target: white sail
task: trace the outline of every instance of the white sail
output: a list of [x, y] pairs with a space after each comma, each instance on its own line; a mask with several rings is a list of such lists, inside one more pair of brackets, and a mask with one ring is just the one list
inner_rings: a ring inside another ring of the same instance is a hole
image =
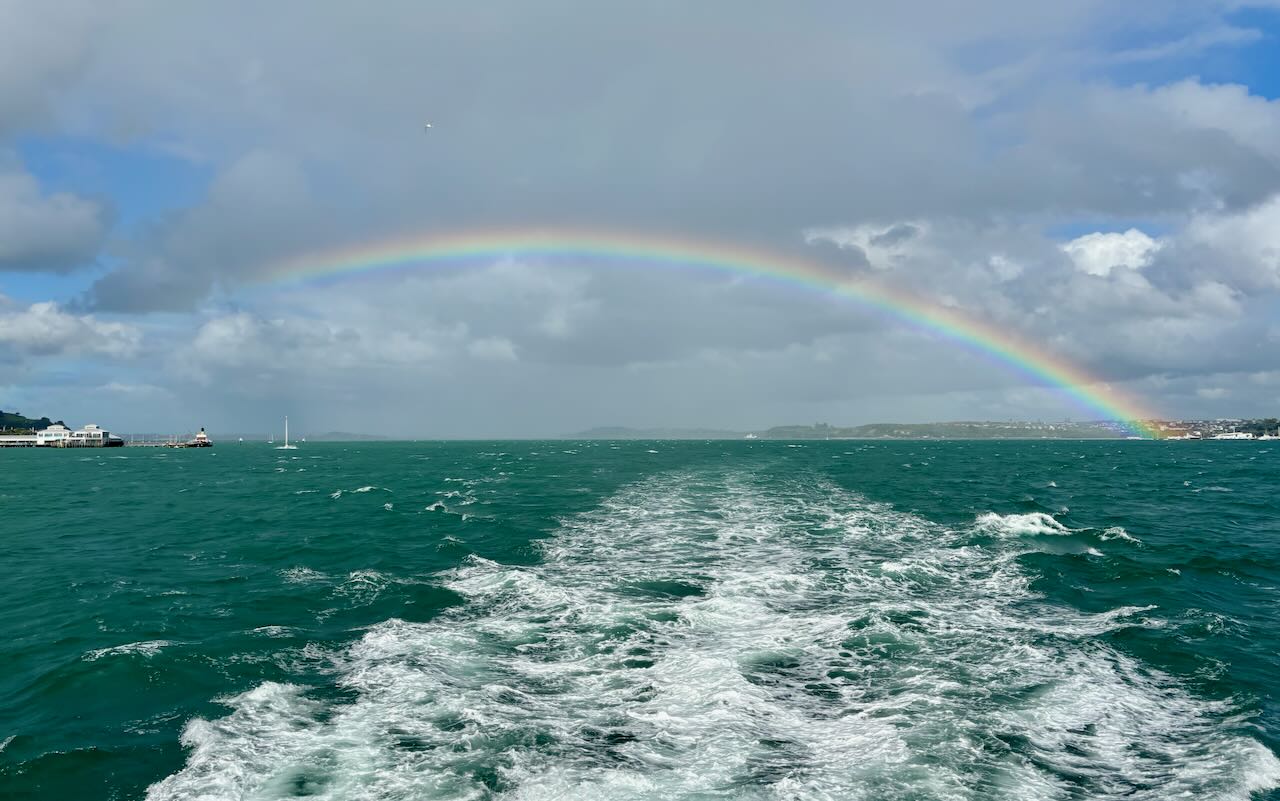
[[276, 446], [276, 449], [297, 449], [297, 445], [290, 445], [288, 439], [288, 418], [286, 414], [284, 421], [285, 428], [284, 433], [284, 444], [280, 446]]

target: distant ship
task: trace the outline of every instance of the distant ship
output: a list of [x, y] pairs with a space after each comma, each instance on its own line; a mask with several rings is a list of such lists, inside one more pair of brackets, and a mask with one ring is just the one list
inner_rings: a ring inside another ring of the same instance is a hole
[[167, 443], [167, 447], [182, 448], [193, 448], [212, 447], [214, 443], [208, 436], [204, 428], [202, 426], [200, 430], [192, 439], [182, 442], [173, 442]]
[[280, 446], [276, 446], [276, 449], [297, 449], [297, 445], [290, 445], [288, 439], [288, 419], [285, 415], [284, 422], [284, 444]]

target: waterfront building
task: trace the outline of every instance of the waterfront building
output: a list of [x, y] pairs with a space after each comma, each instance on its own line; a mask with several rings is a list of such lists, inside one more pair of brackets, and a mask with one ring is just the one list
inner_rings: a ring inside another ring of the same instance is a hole
[[36, 432], [35, 436], [36, 438], [35, 445], [39, 447], [57, 447], [61, 445], [72, 436], [72, 431], [64, 425], [58, 424], [54, 424], [45, 429]]

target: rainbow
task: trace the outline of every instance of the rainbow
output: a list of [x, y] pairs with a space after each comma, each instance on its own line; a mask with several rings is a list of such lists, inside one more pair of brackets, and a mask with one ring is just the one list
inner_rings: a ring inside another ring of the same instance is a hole
[[700, 270], [775, 282], [838, 296], [970, 349], [1042, 385], [1055, 388], [1086, 412], [1123, 423], [1135, 436], [1157, 437], [1157, 430], [1148, 422], [1157, 416], [1068, 361], [996, 327], [902, 291], [858, 277], [849, 277], [813, 261], [737, 246], [618, 232], [527, 229], [477, 231], [397, 238], [309, 254], [272, 265], [259, 274], [262, 281], [280, 288], [378, 272], [452, 266], [511, 257], [582, 260], [589, 258], [596, 263]]

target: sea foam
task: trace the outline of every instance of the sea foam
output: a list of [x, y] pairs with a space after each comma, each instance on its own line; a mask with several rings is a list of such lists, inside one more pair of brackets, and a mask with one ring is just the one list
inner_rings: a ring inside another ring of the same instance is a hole
[[[305, 687], [271, 683], [222, 700], [231, 712], [219, 720], [194, 719], [186, 726], [187, 765], [149, 789], [148, 799], [319, 797], [327, 799], [889, 799], [1092, 799], [1241, 798], [1280, 783], [1276, 756], [1241, 731], [1240, 711], [1227, 702], [1199, 698], [1173, 678], [1107, 645], [1100, 633], [1161, 622], [1155, 607], [1123, 607], [1096, 615], [1047, 603], [1033, 591], [1016, 542], [990, 536], [1068, 532], [1049, 515], [981, 516], [971, 528], [951, 528], [880, 505], [817, 479], [796, 479], [781, 487], [727, 471], [667, 474], [624, 489], [593, 511], [567, 520], [545, 544], [540, 565], [507, 565], [475, 557], [436, 580], [467, 600], [428, 623], [391, 619], [368, 629], [334, 665], [346, 701], [325, 701]], [[377, 594], [382, 574], [357, 570], [337, 591]]]

